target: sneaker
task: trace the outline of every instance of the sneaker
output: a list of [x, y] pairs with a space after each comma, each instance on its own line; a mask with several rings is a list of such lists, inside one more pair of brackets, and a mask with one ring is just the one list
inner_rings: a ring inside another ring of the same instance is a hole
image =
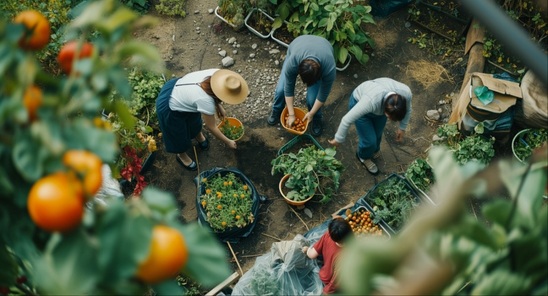
[[280, 117], [281, 113], [277, 112], [273, 110], [272, 110], [271, 114], [268, 118], [267, 123], [272, 126], [278, 124], [280, 121]]
[[370, 159], [361, 159], [357, 153], [356, 152], [356, 156], [360, 162], [364, 165], [368, 172], [374, 175], [377, 175], [379, 171], [375, 163]]
[[377, 158], [381, 157], [381, 153], [382, 152], [378, 151], [374, 153], [372, 157], [372, 159], [379, 159]]
[[319, 136], [322, 134], [323, 128], [322, 121], [320, 120], [313, 120], [312, 123], [312, 127], [311, 132], [313, 136]]

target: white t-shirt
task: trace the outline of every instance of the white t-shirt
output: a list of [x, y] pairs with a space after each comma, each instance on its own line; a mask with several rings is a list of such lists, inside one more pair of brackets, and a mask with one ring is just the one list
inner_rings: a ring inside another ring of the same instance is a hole
[[206, 70], [196, 71], [185, 75], [179, 79], [178, 79], [170, 97], [169, 104], [170, 109], [174, 111], [191, 112], [199, 112], [208, 115], [214, 115], [216, 111], [214, 99], [205, 92], [198, 84], [202, 82], [207, 77], [212, 75], [219, 69], [208, 69]]

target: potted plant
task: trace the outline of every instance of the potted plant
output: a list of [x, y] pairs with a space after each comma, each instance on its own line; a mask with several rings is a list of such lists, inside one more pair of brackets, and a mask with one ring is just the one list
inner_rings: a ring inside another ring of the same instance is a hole
[[340, 174], [343, 169], [342, 163], [335, 158], [336, 151], [334, 148], [320, 149], [314, 145], [299, 149], [298, 153], [282, 153], [270, 162], [272, 166], [271, 174], [281, 173], [285, 176], [286, 180], [282, 179], [284, 186], [290, 189], [287, 194], [287, 199], [294, 201], [302, 201], [313, 195], [320, 195], [322, 203], [328, 202], [339, 187]]
[[205, 213], [206, 220], [214, 232], [224, 232], [231, 229], [248, 227], [253, 222], [255, 218], [252, 211], [253, 201], [251, 187], [235, 174], [232, 171], [227, 173], [218, 173], [206, 178], [201, 178], [201, 189], [203, 189], [200, 199], [200, 205]]
[[221, 132], [227, 137], [232, 140], [237, 141], [241, 139], [243, 137], [244, 133], [244, 127], [241, 121], [234, 117], [228, 117], [221, 121], [218, 125], [218, 127]]
[[365, 52], [366, 47], [373, 47], [374, 43], [364, 29], [364, 25], [369, 23], [374, 24], [374, 20], [370, 12], [372, 7], [361, 5], [355, 5], [353, 0], [311, 0], [304, 3], [299, 3], [296, 1], [285, 0], [279, 4], [276, 11], [278, 15], [275, 20], [273, 26], [272, 38], [275, 40], [280, 40], [276, 34], [277, 28], [283, 27], [284, 21], [287, 22], [287, 29], [292, 36], [307, 35], [316, 35], [325, 37], [333, 46], [336, 60], [342, 65], [347, 64], [349, 54], [353, 55], [359, 63], [364, 64], [368, 61], [369, 57]]
[[518, 132], [514, 137], [512, 141], [512, 151], [515, 157], [518, 161], [523, 162], [531, 156], [533, 150], [541, 146], [548, 141], [548, 130], [544, 129], [525, 129]]
[[249, 1], [241, 0], [219, 0], [218, 5], [215, 10], [215, 15], [230, 26], [236, 30], [241, 29], [244, 25], [244, 19], [248, 12], [250, 8]]
[[249, 13], [245, 19], [245, 26], [253, 33], [259, 37], [264, 39], [269, 38], [272, 30], [272, 24], [274, 19], [272, 17], [262, 10], [257, 8], [253, 8]]

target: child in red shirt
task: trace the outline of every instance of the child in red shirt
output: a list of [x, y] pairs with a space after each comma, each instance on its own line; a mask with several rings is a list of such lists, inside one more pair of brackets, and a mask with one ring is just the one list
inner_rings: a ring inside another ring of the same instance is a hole
[[336, 217], [328, 224], [328, 231], [324, 233], [320, 239], [311, 248], [303, 247], [303, 251], [309, 258], [314, 259], [321, 255], [323, 259], [324, 264], [320, 270], [319, 273], [320, 278], [324, 284], [323, 294], [330, 294], [335, 292], [337, 287], [337, 282], [334, 269], [335, 267], [335, 262], [345, 239], [352, 235], [352, 231], [348, 222], [341, 217]]

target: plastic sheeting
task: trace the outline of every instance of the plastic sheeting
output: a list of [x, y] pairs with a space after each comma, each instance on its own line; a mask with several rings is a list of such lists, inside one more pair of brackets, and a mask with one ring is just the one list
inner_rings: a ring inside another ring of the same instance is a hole
[[306, 239], [303, 235], [298, 235], [292, 240], [273, 243], [270, 252], [257, 258], [252, 268], [243, 275], [233, 289], [231, 295], [321, 295], [323, 288], [323, 284], [319, 278], [319, 267], [316, 260], [308, 258], [302, 251], [302, 247], [311, 245], [310, 241]]

